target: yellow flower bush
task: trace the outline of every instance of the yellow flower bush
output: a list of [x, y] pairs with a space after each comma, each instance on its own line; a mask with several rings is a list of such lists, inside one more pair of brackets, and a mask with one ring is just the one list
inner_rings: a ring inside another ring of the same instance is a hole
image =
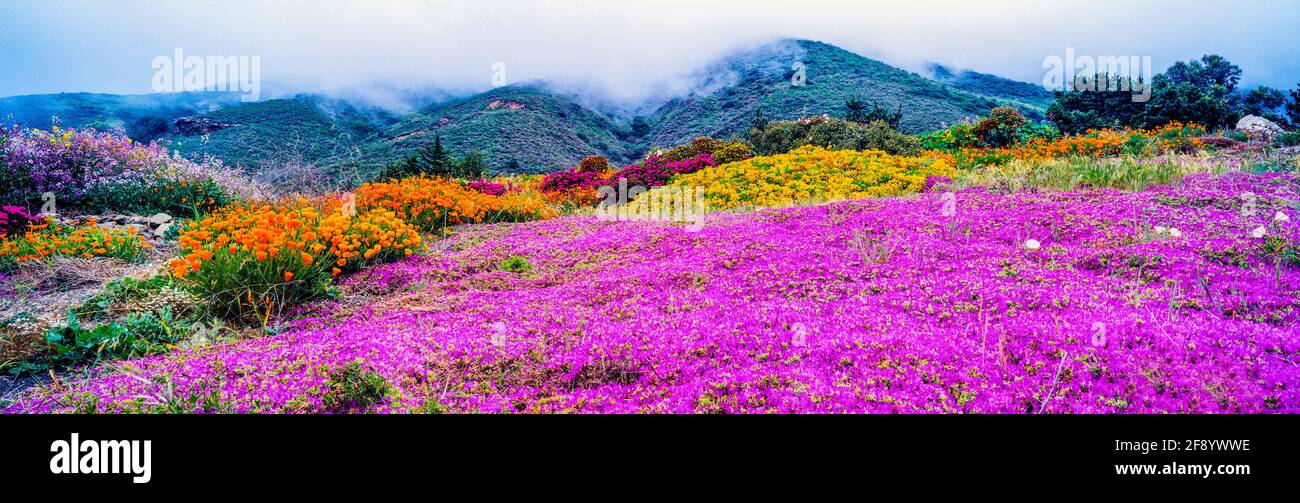
[[172, 274], [209, 300], [215, 315], [242, 320], [266, 320], [270, 312], [325, 295], [332, 276], [367, 265], [410, 255], [420, 248], [422, 240], [416, 228], [388, 210], [377, 207], [352, 216], [337, 198], [314, 201], [301, 199], [273, 204], [244, 204], [229, 206], [188, 225], [178, 235], [182, 256], [169, 261]]
[[784, 154], [758, 157], [704, 169], [697, 172], [674, 177], [671, 186], [703, 186], [709, 210], [716, 210], [747, 206], [770, 207], [791, 205], [809, 201], [873, 198], [917, 192], [925, 188], [926, 179], [931, 176], [953, 177], [956, 172], [949, 159], [942, 156], [903, 157], [876, 151], [828, 150], [820, 147], [804, 146]]

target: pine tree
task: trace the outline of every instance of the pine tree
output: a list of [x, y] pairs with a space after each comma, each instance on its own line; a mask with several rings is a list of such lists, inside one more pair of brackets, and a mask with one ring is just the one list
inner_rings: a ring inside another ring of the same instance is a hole
[[1300, 128], [1300, 84], [1297, 84], [1297, 88], [1290, 91], [1290, 101], [1285, 107], [1287, 115], [1292, 126]]
[[461, 160], [457, 165], [455, 171], [456, 176], [466, 179], [479, 179], [485, 177], [487, 170], [487, 165], [486, 156], [480, 151], [476, 149], [469, 151]]
[[848, 110], [844, 119], [861, 124], [869, 122], [868, 119], [865, 103], [856, 97], [850, 97], [845, 99], [845, 108]]
[[765, 130], [767, 128], [769, 121], [765, 117], [762, 112], [761, 107], [756, 107], [755, 114], [752, 123], [752, 128], [761, 131]]
[[434, 144], [420, 149], [417, 154], [419, 167], [419, 171], [434, 176], [450, 176], [454, 174], [451, 160], [449, 155], [443, 146], [439, 135], [436, 134]]

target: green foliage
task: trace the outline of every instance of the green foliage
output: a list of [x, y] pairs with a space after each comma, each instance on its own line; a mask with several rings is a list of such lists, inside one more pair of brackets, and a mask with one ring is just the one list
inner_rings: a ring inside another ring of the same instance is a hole
[[140, 215], [152, 215], [158, 213], [197, 218], [228, 203], [230, 199], [221, 186], [211, 179], [195, 180], [147, 179], [123, 181], [95, 186], [87, 190], [83, 208], [93, 212], [112, 211]]
[[389, 383], [381, 376], [370, 370], [362, 371], [361, 366], [362, 360], [358, 359], [330, 372], [324, 384], [325, 388], [321, 401], [326, 410], [334, 412], [343, 412], [365, 408], [373, 404], [381, 403], [390, 389]]
[[481, 179], [487, 174], [488, 168], [488, 163], [485, 155], [482, 151], [475, 149], [470, 149], [456, 165], [454, 176], [459, 178], [468, 179]]
[[743, 142], [735, 140], [722, 140], [706, 137], [694, 138], [690, 143], [672, 148], [665, 151], [658, 152], [658, 156], [661, 160], [669, 162], [680, 162], [695, 158], [703, 154], [707, 154], [712, 157], [714, 163], [719, 165], [746, 159], [752, 156], [750, 146]]
[[1008, 107], [995, 107], [987, 118], [980, 121], [973, 129], [973, 133], [982, 139], [983, 143], [991, 147], [1004, 147], [1020, 140], [1020, 130], [1026, 123], [1026, 119], [1017, 111]]
[[165, 308], [157, 313], [148, 312], [129, 315], [120, 323], [104, 323], [89, 328], [82, 325], [75, 314], [70, 314], [67, 324], [49, 329], [45, 336], [48, 352], [44, 357], [25, 362], [11, 369], [11, 374], [42, 370], [48, 368], [65, 369], [84, 364], [93, 364], [102, 361], [136, 358], [165, 352], [187, 334], [187, 329], [172, 316], [170, 309]]
[[765, 129], [769, 125], [769, 120], [764, 115], [762, 111], [762, 106], [755, 108], [754, 116], [751, 122], [751, 129], [757, 129], [761, 131]]
[[1290, 101], [1285, 106], [1285, 110], [1289, 121], [1292, 126], [1300, 128], [1300, 84], [1297, 84], [1297, 88], [1290, 91]]
[[1300, 130], [1281, 133], [1275, 136], [1273, 140], [1274, 145], [1281, 147], [1288, 147], [1300, 145]]
[[[804, 40], [785, 40], [730, 56], [719, 63], [735, 81], [705, 93], [674, 100], [660, 108], [653, 117], [654, 130], [648, 143], [652, 145], [677, 145], [700, 136], [720, 138], [746, 135], [752, 129], [764, 130], [763, 121], [786, 121], [819, 114], [841, 115], [845, 107], [845, 92], [856, 93], [855, 98], [865, 103], [880, 103], [891, 108], [899, 106], [905, 114], [895, 129], [909, 133], [929, 131], [967, 116], [979, 114], [1011, 99], [1006, 97], [983, 95], [961, 90], [824, 43]], [[788, 70], [794, 60], [807, 65], [807, 82], [800, 86], [793, 85]]]
[[443, 146], [440, 135], [435, 135], [433, 144], [422, 147], [415, 153], [401, 161], [391, 163], [382, 170], [380, 179], [398, 179], [423, 175], [432, 177], [457, 178], [471, 180], [484, 178], [490, 166], [481, 150], [472, 149], [459, 160], [454, 160], [451, 155]]
[[196, 298], [174, 286], [170, 276], [160, 275], [144, 280], [125, 277], [111, 282], [84, 303], [71, 309], [68, 323], [48, 329], [35, 354], [23, 361], [7, 363], [8, 371], [17, 374], [54, 369], [64, 369], [84, 364], [110, 360], [133, 358], [166, 352], [176, 344], [196, 334], [215, 337], [219, 329], [217, 324], [203, 322]]
[[151, 140], [165, 136], [169, 124], [177, 118], [197, 114], [217, 106], [235, 106], [241, 103], [240, 94], [233, 92], [186, 92], [142, 95], [121, 95], [82, 93], [67, 93], [17, 96], [0, 98], [0, 118], [6, 118], [6, 126], [16, 123], [25, 128], [49, 129], [56, 124], [66, 128], [94, 127], [104, 131], [121, 129], [138, 142], [147, 143]]
[[961, 185], [983, 185], [1000, 192], [1015, 192], [1031, 188], [1070, 191], [1085, 189], [1114, 189], [1130, 191], [1138, 191], [1154, 185], [1171, 185], [1192, 173], [1217, 172], [1222, 166], [1172, 158], [1151, 162], [1130, 156], [1100, 158], [1086, 157], [1070, 157], [1031, 162], [1020, 160], [1014, 160], [997, 167], [962, 173], [957, 180]]
[[886, 121], [879, 120], [865, 126], [850, 121], [819, 116], [793, 121], [773, 121], [764, 130], [752, 129], [747, 137], [756, 155], [772, 155], [785, 153], [805, 145], [818, 146], [834, 150], [860, 150], [875, 149], [898, 155], [918, 155], [922, 148], [918, 138], [895, 131]]
[[444, 150], [440, 135], [435, 135], [435, 140], [432, 146], [427, 146], [420, 149], [413, 157], [417, 162], [420, 169], [415, 173], [410, 173], [407, 175], [417, 175], [421, 173], [426, 173], [432, 176], [449, 176], [453, 173], [454, 165], [450, 155]]
[[1287, 104], [1287, 94], [1280, 90], [1267, 87], [1258, 87], [1245, 94], [1241, 99], [1240, 110], [1243, 115], [1254, 115], [1262, 117], [1279, 124], [1287, 124], [1288, 120], [1285, 114], [1285, 108]]
[[892, 128], [897, 129], [903, 117], [901, 101], [896, 112], [890, 112], [880, 107], [878, 102], [873, 102], [870, 110], [866, 109], [865, 102], [855, 97], [851, 97], [845, 99], [845, 108], [848, 110], [844, 119], [861, 124], [869, 124], [876, 121], [884, 121]]
[[189, 118], [212, 125], [208, 131], [199, 131], [176, 129], [164, 138], [170, 141], [172, 147], [189, 158], [213, 157], [223, 160], [225, 164], [242, 166], [258, 177], [275, 178], [274, 171], [295, 166], [309, 166], [327, 180], [348, 178], [346, 171], [362, 161], [357, 149], [380, 132], [381, 128], [396, 121], [396, 117], [379, 109], [361, 108], [340, 100], [316, 96], [301, 95], [293, 98], [233, 104], [217, 110]]
[[1042, 120], [1042, 112], [1053, 100], [1053, 93], [1048, 91], [1038, 84], [1012, 80], [992, 75], [969, 71], [956, 71], [937, 64], [929, 68], [935, 80], [949, 85], [957, 89], [999, 100], [1018, 107], [1031, 119]]
[[1241, 76], [1241, 70], [1220, 56], [1207, 54], [1198, 61], [1177, 62], [1164, 73], [1156, 75], [1150, 84], [1150, 100], [1145, 102], [1134, 101], [1134, 93], [1143, 84], [1131, 81], [1126, 82], [1119, 76], [1099, 74], [1077, 81], [1082, 87], [1072, 85], [1072, 89], [1057, 93], [1055, 102], [1047, 109], [1048, 118], [1059, 128], [1068, 134], [1080, 134], [1090, 129], [1154, 128], [1174, 121], [1203, 124], [1213, 128], [1231, 125], [1240, 115], [1232, 95]]
[[[364, 171], [372, 173], [384, 165], [404, 160], [438, 135], [448, 152], [467, 153], [476, 149], [482, 153], [486, 173], [546, 173], [567, 169], [588, 156], [601, 155], [618, 164], [633, 162], [641, 151], [626, 139], [635, 137], [637, 143], [644, 140], [631, 132], [631, 127], [607, 115], [581, 105], [578, 99], [535, 86], [512, 85], [497, 88], [487, 92], [422, 109], [385, 128], [360, 148], [360, 158]], [[651, 117], [646, 117], [641, 120], [649, 130], [653, 129]]]
[[515, 256], [503, 260], [499, 267], [500, 270], [518, 274], [522, 274], [532, 270], [532, 265], [525, 257], [519, 256]]

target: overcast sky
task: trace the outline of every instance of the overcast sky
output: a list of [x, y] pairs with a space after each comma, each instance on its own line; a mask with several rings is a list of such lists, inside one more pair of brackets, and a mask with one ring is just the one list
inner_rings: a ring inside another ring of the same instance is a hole
[[1079, 54], [1150, 56], [1157, 71], [1174, 61], [1216, 52], [1243, 67], [1246, 83], [1291, 88], [1300, 80], [1300, 0], [1090, 0], [1086, 1], [980, 0], [841, 0], [473, 0], [469, 1], [367, 0], [258, 0], [184, 1], [0, 0], [0, 96], [71, 91], [150, 93], [154, 58], [182, 47], [188, 55], [260, 55], [262, 81], [312, 90], [361, 86], [378, 81], [476, 88], [489, 87], [494, 63], [505, 62], [509, 82], [540, 78], [590, 85], [617, 97], [635, 97], [652, 92], [656, 84], [694, 69], [727, 51], [778, 37], [815, 38], [910, 69], [930, 61], [1041, 83], [1043, 58], [1074, 48]]

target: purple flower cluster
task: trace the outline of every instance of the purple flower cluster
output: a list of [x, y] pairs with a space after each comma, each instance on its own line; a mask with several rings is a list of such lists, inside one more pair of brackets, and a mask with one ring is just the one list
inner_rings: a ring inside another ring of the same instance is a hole
[[512, 190], [512, 188], [505, 184], [496, 183], [485, 180], [476, 180], [467, 184], [467, 187], [471, 189], [487, 195], [496, 196], [504, 195], [508, 191]]
[[[107, 411], [219, 387], [221, 399], [238, 411], [322, 411], [321, 390], [330, 370], [356, 360], [391, 383], [394, 390], [374, 412], [405, 411], [435, 404], [453, 412], [796, 413], [934, 412], [941, 413], [1219, 413], [1300, 412], [1300, 267], [1277, 260], [1252, 228], [1294, 236], [1291, 221], [1275, 216], [1300, 196], [1300, 179], [1290, 174], [1191, 176], [1177, 186], [1127, 193], [1106, 190], [998, 195], [976, 187], [949, 197], [935, 194], [711, 216], [697, 233], [669, 222], [606, 222], [584, 217], [462, 229], [440, 252], [356, 274], [342, 287], [356, 298], [320, 306], [276, 336], [182, 351], [93, 370], [90, 378], [53, 390], [32, 391], [4, 412], [17, 413], [67, 411], [90, 395]], [[500, 262], [524, 256], [533, 267], [522, 273], [501, 271]], [[1242, 193], [1252, 193], [1252, 212], [1240, 207]]]
[[92, 188], [103, 185], [131, 182], [140, 185], [149, 185], [171, 181], [212, 180], [230, 195], [258, 197], [267, 191], [237, 171], [226, 167], [216, 160], [194, 162], [171, 153], [163, 146], [156, 143], [142, 145], [125, 136], [91, 129], [24, 130], [16, 128], [0, 132], [0, 194], [0, 198], [9, 201], [34, 200], [47, 192], [55, 194], [59, 201], [79, 201]]
[[702, 169], [717, 165], [710, 154], [701, 154], [694, 157], [678, 161], [672, 161], [655, 156], [641, 162], [628, 165], [608, 176], [603, 172], [578, 168], [573, 170], [549, 174], [543, 180], [540, 187], [543, 192], [563, 192], [579, 189], [597, 189], [602, 186], [618, 186], [621, 179], [626, 179], [629, 186], [639, 185], [647, 188], [666, 185], [674, 175], [693, 173]]
[[0, 149], [0, 176], [7, 180], [7, 186], [17, 193], [3, 195], [12, 199], [33, 199], [45, 192], [52, 192], [62, 199], [75, 200], [83, 196], [89, 187], [117, 179], [144, 178], [166, 166], [169, 155], [164, 147], [154, 144], [145, 146], [134, 143], [127, 137], [91, 129], [42, 131], [38, 130], [19, 130], [15, 128], [3, 135], [4, 145]]
[[0, 237], [19, 235], [26, 231], [31, 224], [40, 220], [30, 215], [24, 207], [7, 205], [0, 208]]
[[695, 157], [676, 162], [670, 161], [654, 156], [642, 162], [626, 166], [610, 179], [614, 182], [611, 186], [617, 185], [618, 178], [626, 178], [628, 186], [639, 185], [645, 187], [665, 186], [674, 175], [693, 173], [702, 169], [716, 165], [713, 158], [710, 154], [701, 154]]

